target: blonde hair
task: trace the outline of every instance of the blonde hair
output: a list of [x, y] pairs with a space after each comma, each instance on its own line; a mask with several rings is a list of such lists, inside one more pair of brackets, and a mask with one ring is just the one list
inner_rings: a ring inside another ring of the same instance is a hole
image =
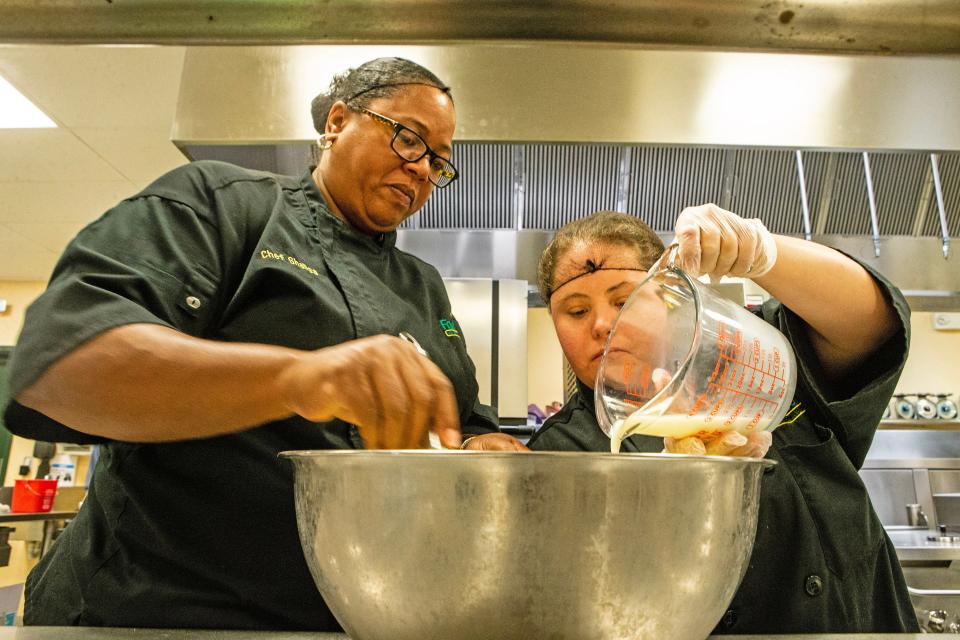
[[580, 243], [593, 244], [597, 243], [612, 244], [634, 249], [637, 254], [639, 268], [648, 269], [664, 251], [663, 242], [651, 227], [635, 216], [611, 211], [599, 211], [571, 222], [560, 228], [542, 253], [538, 263], [538, 289], [543, 302], [549, 306], [549, 300], [554, 288], [555, 271], [560, 260], [573, 245]]

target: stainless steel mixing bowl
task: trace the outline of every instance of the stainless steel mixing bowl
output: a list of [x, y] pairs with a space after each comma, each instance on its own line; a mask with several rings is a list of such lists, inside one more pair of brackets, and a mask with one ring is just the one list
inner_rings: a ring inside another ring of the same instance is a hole
[[760, 478], [769, 461], [663, 455], [536, 452], [531, 454], [427, 451], [297, 451], [280, 454], [293, 460], [297, 519], [304, 554], [320, 592], [352, 640], [386, 640], [637, 639], [704, 640], [718, 622], [743, 576], [755, 536]]

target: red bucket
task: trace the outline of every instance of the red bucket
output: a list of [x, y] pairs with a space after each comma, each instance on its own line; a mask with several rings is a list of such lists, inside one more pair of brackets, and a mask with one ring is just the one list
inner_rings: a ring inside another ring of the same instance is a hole
[[34, 479], [27, 480], [17, 479], [12, 494], [11, 511], [20, 513], [41, 512], [49, 512], [52, 507], [57, 487], [57, 480]]

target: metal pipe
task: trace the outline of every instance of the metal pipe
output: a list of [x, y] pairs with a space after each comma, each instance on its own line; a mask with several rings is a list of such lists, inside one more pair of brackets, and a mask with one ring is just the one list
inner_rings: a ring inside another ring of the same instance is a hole
[[838, 153], [827, 154], [827, 161], [826, 170], [822, 172], [818, 208], [818, 212], [817, 227], [814, 232], [818, 235], [826, 234], [827, 224], [830, 218], [834, 187], [837, 179]]
[[868, 152], [862, 152], [867, 190], [868, 200], [870, 212], [873, 240], [875, 253], [875, 257], [880, 257], [880, 237], [878, 225], [878, 220], [871, 169]]
[[616, 210], [622, 212], [628, 211], [632, 163], [632, 152], [633, 148], [630, 146], [624, 146], [620, 152], [618, 172]]
[[5, 0], [0, 6], [0, 43], [219, 45], [228, 44], [370, 44], [383, 43], [428, 44], [459, 42], [545, 41], [598, 43], [632, 46], [658, 46], [779, 51], [890, 54], [960, 54], [960, 5], [954, 0], [924, 0], [919, 8], [912, 0], [888, 0], [884, 2], [851, 2], [847, 0], [808, 0], [796, 2], [690, 0], [611, 2], [603, 0], [545, 0], [518, 2], [514, 0], [364, 0], [248, 0], [239, 3], [220, 0], [144, 0], [137, 2], [74, 0]]
[[512, 146], [512, 152], [511, 156], [512, 164], [512, 185], [513, 197], [512, 201], [513, 211], [512, 215], [514, 228], [519, 231], [524, 230], [525, 226], [525, 149], [524, 145], [519, 144]]
[[801, 201], [805, 240], [812, 240], [812, 233], [806, 187], [804, 167], [802, 159], [802, 152], [798, 148], [795, 153], [796, 157], [799, 184]]
[[921, 589], [908, 586], [907, 588], [910, 595], [919, 596], [960, 596], [960, 590], [948, 589]]
[[947, 223], [941, 183], [938, 162], [938, 154], [930, 153], [932, 175], [938, 208], [941, 227], [942, 241], [942, 250], [944, 259], [948, 259], [949, 255], [949, 246], [950, 240]]

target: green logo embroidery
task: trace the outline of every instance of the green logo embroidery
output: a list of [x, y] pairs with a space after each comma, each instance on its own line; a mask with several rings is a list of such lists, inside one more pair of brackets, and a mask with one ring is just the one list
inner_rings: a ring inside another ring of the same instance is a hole
[[440, 319], [439, 323], [444, 332], [447, 337], [460, 337], [459, 331], [456, 326], [451, 320], [445, 319]]

